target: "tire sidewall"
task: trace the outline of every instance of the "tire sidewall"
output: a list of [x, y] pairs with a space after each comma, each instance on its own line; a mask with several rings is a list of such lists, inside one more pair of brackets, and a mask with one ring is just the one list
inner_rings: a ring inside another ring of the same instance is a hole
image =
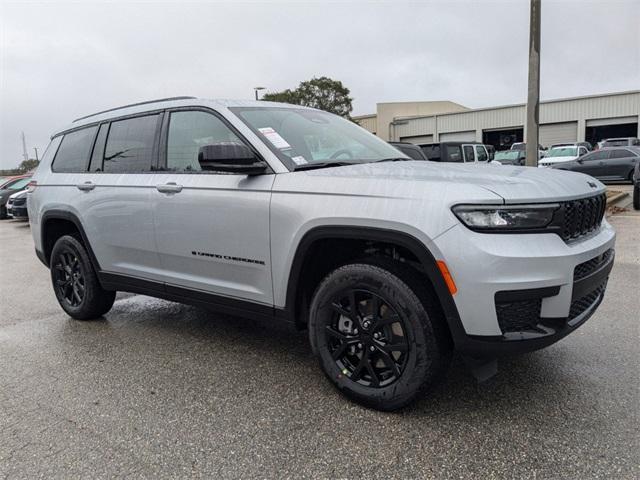
[[[389, 405], [404, 403], [413, 398], [433, 372], [435, 363], [430, 355], [439, 355], [439, 350], [432, 331], [428, 314], [413, 291], [399, 278], [380, 268], [365, 264], [354, 264], [337, 270], [324, 280], [316, 291], [310, 309], [309, 331], [312, 347], [324, 372], [337, 388], [365, 404], [385, 409]], [[384, 387], [370, 387], [359, 384], [343, 374], [329, 352], [325, 327], [334, 315], [330, 302], [344, 291], [352, 289], [367, 290], [378, 295], [395, 310], [402, 319], [409, 346], [407, 362], [399, 379]]]
[[[68, 235], [62, 237], [55, 243], [50, 256], [50, 267], [51, 279], [55, 295], [61, 307], [71, 316], [75, 318], [82, 318], [94, 293], [92, 281], [93, 269], [87, 254], [81, 243], [73, 237]], [[61, 294], [56, 285], [55, 266], [59, 255], [65, 252], [71, 252], [78, 258], [82, 275], [83, 275], [85, 284], [85, 292], [81, 302], [78, 306], [72, 306], [68, 304]]]

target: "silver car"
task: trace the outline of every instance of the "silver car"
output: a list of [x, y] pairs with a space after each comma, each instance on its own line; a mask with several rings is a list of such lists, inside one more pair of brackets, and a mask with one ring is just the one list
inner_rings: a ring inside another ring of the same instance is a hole
[[615, 232], [604, 218], [605, 187], [584, 174], [533, 168], [415, 161], [348, 120], [310, 108], [256, 101], [216, 101], [182, 97], [122, 107], [81, 118], [55, 133], [29, 188], [28, 209], [37, 255], [50, 270], [54, 290], [61, 307], [73, 318], [88, 321], [109, 312], [117, 291], [136, 292], [234, 314], [288, 321], [309, 331], [311, 345], [327, 378], [349, 398], [381, 410], [399, 409], [427, 390], [445, 371], [457, 349], [479, 378], [493, 374], [498, 356], [531, 351], [552, 344], [582, 325], [595, 311], [603, 297], [613, 263]]

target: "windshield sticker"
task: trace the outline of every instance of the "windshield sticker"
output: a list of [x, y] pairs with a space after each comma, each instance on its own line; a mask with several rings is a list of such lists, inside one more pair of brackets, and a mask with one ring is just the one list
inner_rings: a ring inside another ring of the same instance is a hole
[[290, 158], [296, 165], [303, 165], [308, 163], [308, 161], [302, 156], [295, 156]]
[[276, 147], [281, 150], [291, 148], [291, 147], [284, 138], [279, 135], [273, 128], [269, 127], [265, 127], [257, 129]]

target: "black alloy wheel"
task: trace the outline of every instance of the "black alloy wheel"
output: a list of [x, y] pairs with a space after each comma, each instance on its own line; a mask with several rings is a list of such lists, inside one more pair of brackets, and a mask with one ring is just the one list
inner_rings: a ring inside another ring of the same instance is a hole
[[58, 297], [72, 307], [79, 307], [84, 298], [86, 289], [85, 282], [85, 276], [79, 259], [74, 252], [69, 249], [65, 249], [59, 253], [54, 261], [54, 268], [53, 272], [54, 278], [54, 286], [58, 291]]
[[331, 305], [334, 312], [333, 319], [326, 327], [329, 351], [343, 375], [362, 385], [376, 388], [387, 386], [400, 378], [407, 362], [409, 346], [404, 322], [395, 310], [378, 295], [370, 291], [360, 289], [344, 291], [334, 299]]

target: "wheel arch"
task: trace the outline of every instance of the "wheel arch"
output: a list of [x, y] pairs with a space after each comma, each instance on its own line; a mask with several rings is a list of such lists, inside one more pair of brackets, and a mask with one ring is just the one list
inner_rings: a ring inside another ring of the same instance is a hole
[[389, 245], [397, 246], [411, 253], [417, 260], [431, 285], [440, 304], [453, 339], [455, 340], [465, 335], [456, 305], [436, 263], [436, 259], [429, 249], [418, 239], [414, 236], [404, 232], [375, 227], [353, 226], [317, 226], [306, 232], [298, 244], [291, 266], [287, 284], [285, 313], [288, 320], [301, 327], [305, 322], [300, 317], [304, 307], [300, 303], [304, 277], [303, 269], [317, 242], [332, 240], [379, 242]]
[[55, 209], [46, 211], [42, 216], [40, 230], [42, 251], [38, 252], [38, 256], [45, 265], [49, 268], [50, 257], [55, 241], [63, 235], [77, 233], [86, 249], [92, 264], [96, 272], [100, 272], [100, 266], [96, 258], [89, 242], [81, 221], [77, 215], [67, 210], [61, 210]]

